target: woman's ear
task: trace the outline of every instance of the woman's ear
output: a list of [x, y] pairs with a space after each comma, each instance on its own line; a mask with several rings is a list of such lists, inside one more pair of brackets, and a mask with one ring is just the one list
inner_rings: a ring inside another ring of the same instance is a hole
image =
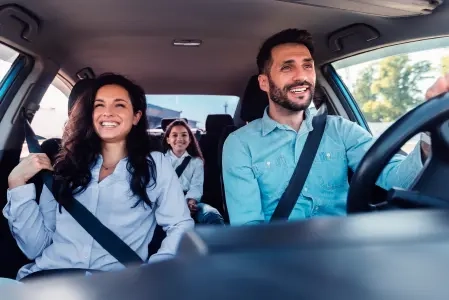
[[142, 118], [142, 113], [143, 112], [139, 111], [135, 113], [134, 116], [133, 121], [133, 125], [137, 125], [140, 120], [141, 116]]

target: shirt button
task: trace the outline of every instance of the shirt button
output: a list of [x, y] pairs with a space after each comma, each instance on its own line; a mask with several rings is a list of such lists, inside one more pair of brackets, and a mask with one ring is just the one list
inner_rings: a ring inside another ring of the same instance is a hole
[[330, 155], [332, 154], [328, 153], [326, 154], [327, 158], [330, 158], [332, 156]]
[[305, 186], [304, 191], [306, 191], [307, 193], [308, 189], [307, 186], [306, 188]]

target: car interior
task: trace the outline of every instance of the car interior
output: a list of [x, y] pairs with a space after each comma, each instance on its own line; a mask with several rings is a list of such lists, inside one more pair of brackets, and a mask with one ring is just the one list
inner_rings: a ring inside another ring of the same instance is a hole
[[[52, 110], [40, 102], [53, 85], [66, 98], [78, 80], [109, 72], [125, 75], [143, 87], [148, 95], [210, 95], [239, 97], [235, 110], [228, 113], [209, 112], [204, 117], [204, 126], [194, 132], [205, 158], [205, 175], [203, 201], [215, 207], [229, 224], [222, 172], [223, 144], [230, 133], [263, 116], [269, 97], [259, 88], [256, 56], [262, 42], [273, 34], [287, 28], [306, 29], [312, 33], [315, 47], [314, 59], [317, 83], [311, 109], [342, 117], [357, 123], [375, 136], [376, 140], [356, 170], [349, 174], [348, 215], [250, 226], [200, 226], [183, 236], [176, 259], [138, 268], [81, 278], [59, 278], [21, 286], [0, 286], [2, 299], [47, 299], [52, 296], [70, 299], [177, 299], [181, 298], [220, 299], [266, 297], [276, 299], [399, 299], [448, 299], [449, 290], [445, 281], [449, 273], [448, 249], [449, 245], [449, 193], [446, 187], [449, 176], [449, 95], [443, 95], [434, 101], [413, 100], [423, 96], [426, 89], [441, 75], [435, 66], [449, 71], [449, 0], [380, 0], [373, 2], [362, 0], [225, 0], [221, 1], [145, 0], [122, 1], [116, 0], [70, 0], [10, 1], [0, 0], [0, 123], [0, 208], [5, 206], [9, 174], [24, 155], [25, 122], [35, 126], [39, 110]], [[410, 103], [402, 113], [389, 118], [387, 112], [371, 113], [372, 107], [358, 99], [362, 71], [381, 60], [408, 54], [405, 70], [417, 69], [421, 60], [430, 60], [433, 65], [407, 82], [419, 83]], [[409, 190], [395, 189], [385, 191], [375, 185], [376, 181], [383, 168], [396, 153], [406, 155], [408, 144], [422, 132], [431, 132], [433, 153]], [[12, 236], [6, 219], [2, 217], [0, 223], [0, 277], [14, 279], [19, 268], [29, 262]], [[191, 117], [182, 114], [178, 117], [164, 117], [149, 137], [159, 144], [167, 127], [173, 120], [181, 118], [190, 123]], [[55, 138], [36, 131], [39, 141]], [[64, 128], [48, 119], [45, 126]], [[45, 151], [53, 153], [56, 145]]]

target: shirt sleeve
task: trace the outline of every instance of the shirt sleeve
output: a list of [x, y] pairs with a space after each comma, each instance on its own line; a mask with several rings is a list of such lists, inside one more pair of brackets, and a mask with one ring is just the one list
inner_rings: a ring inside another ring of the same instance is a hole
[[173, 168], [167, 159], [162, 155], [154, 155], [155, 160], [157, 167], [157, 188], [160, 189], [160, 195], [156, 201], [155, 214], [156, 220], [166, 233], [166, 237], [162, 242], [160, 250], [149, 258], [149, 263], [172, 258], [176, 253], [180, 241], [184, 232], [194, 228], [194, 222], [190, 215], [190, 211], [184, 198], [184, 194], [181, 185]]
[[191, 180], [190, 179], [189, 189], [185, 197], [186, 201], [188, 199], [194, 199], [198, 202], [200, 201], [203, 194], [204, 174], [204, 164], [202, 160], [197, 158], [196, 158], [190, 162], [193, 163], [193, 174]]
[[251, 157], [248, 149], [237, 135], [233, 134], [229, 135], [224, 144], [222, 161], [223, 169], [223, 176], [227, 207], [231, 225], [238, 225], [265, 222], [261, 199], [259, 186], [252, 169]]
[[9, 227], [13, 236], [17, 242], [18, 246], [29, 259], [33, 260], [42, 254], [44, 249], [51, 244], [53, 235], [56, 227], [56, 213], [57, 203], [52, 194], [44, 184], [40, 200], [39, 206], [36, 201], [36, 192], [34, 184], [26, 184], [7, 191], [7, 203], [3, 210], [3, 214], [8, 221]]
[[[421, 159], [421, 154], [420, 145], [419, 142], [412, 152], [408, 155], [396, 154], [393, 157], [384, 168], [376, 183], [379, 186], [387, 190], [391, 189], [393, 187], [408, 188], [421, 170], [423, 166]], [[375, 141], [371, 134], [363, 128], [357, 124], [348, 120], [342, 118], [340, 128], [347, 152], [348, 164], [353, 171], [355, 171], [362, 158]]]

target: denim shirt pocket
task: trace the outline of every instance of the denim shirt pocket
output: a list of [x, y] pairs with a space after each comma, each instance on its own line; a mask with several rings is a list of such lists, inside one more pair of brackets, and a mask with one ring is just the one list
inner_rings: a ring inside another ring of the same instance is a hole
[[344, 150], [335, 150], [331, 151], [318, 151], [312, 167], [318, 182], [319, 186], [325, 191], [331, 192], [343, 187], [347, 185], [348, 167], [347, 161], [346, 154]]
[[252, 166], [253, 173], [259, 184], [260, 189], [261, 193], [271, 198], [271, 197], [281, 195], [286, 187], [290, 179], [287, 175], [292, 171], [290, 167], [288, 167], [285, 157], [282, 155], [280, 155], [271, 159], [267, 159], [261, 162], [254, 163]]

